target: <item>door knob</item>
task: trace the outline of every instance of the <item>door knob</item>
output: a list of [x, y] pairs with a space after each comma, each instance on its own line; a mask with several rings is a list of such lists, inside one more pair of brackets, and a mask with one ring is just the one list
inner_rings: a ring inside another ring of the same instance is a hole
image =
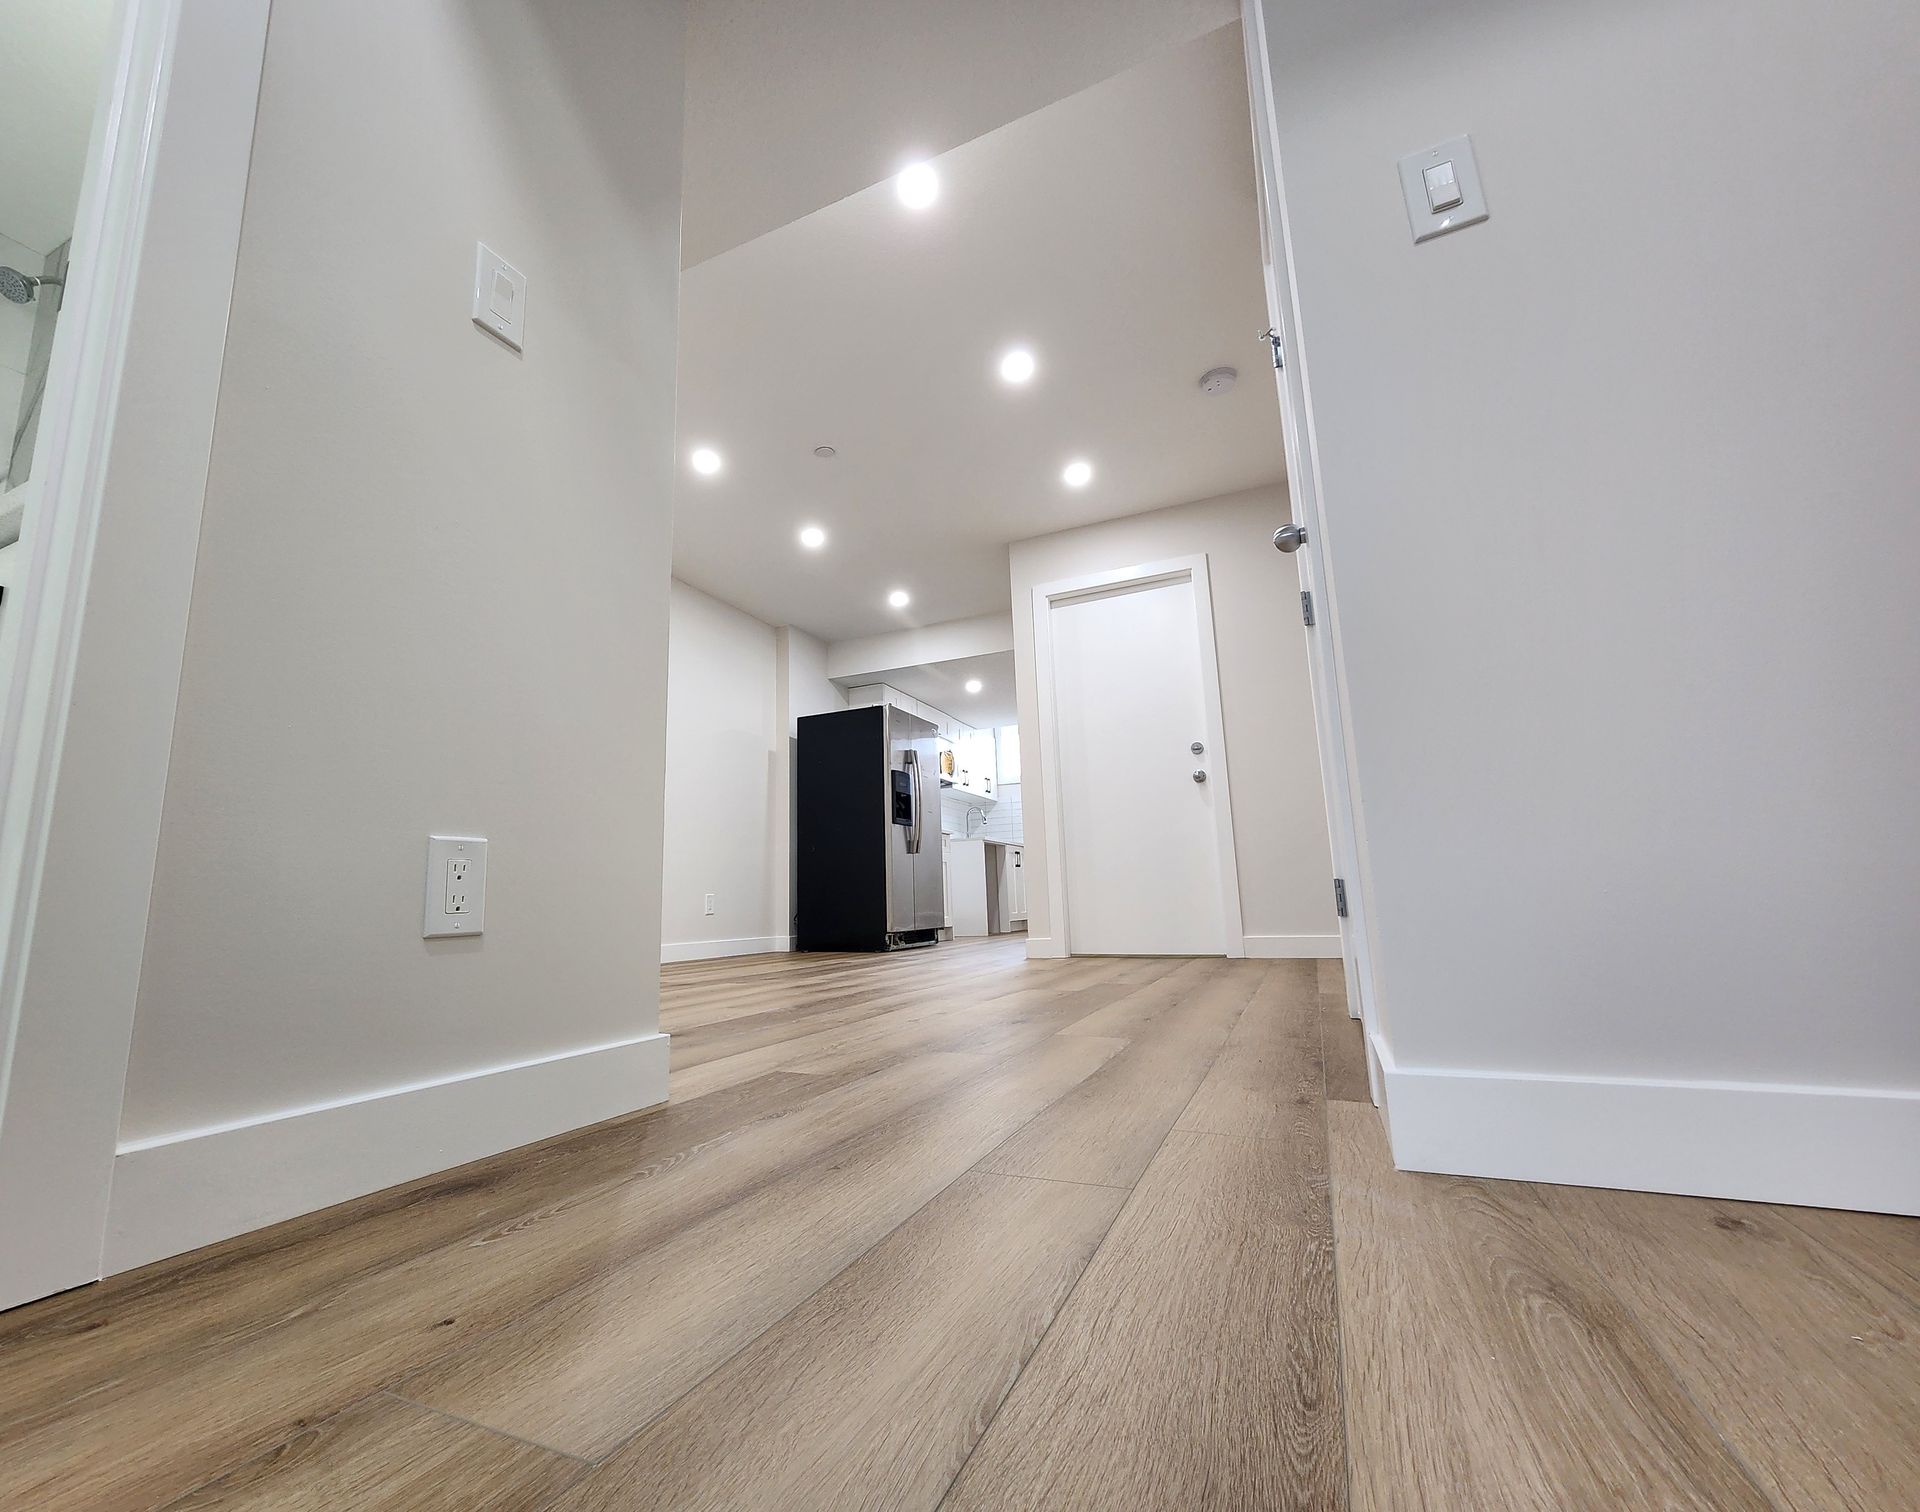
[[1192, 780], [1196, 783], [1204, 783], [1207, 779], [1207, 775], [1204, 769], [1195, 769], [1192, 773]]
[[1278, 528], [1272, 537], [1274, 546], [1283, 553], [1291, 554], [1307, 541], [1307, 532], [1303, 526], [1291, 522]]

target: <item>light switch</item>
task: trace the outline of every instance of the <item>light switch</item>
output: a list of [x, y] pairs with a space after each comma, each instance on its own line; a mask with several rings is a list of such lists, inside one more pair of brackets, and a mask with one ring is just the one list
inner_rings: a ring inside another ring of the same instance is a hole
[[1470, 137], [1461, 136], [1402, 158], [1398, 164], [1412, 237], [1416, 244], [1488, 219], [1488, 213]]
[[503, 322], [511, 323], [515, 318], [517, 311], [517, 291], [512, 280], [504, 269], [496, 269], [493, 278], [493, 286], [489, 302], [489, 308], [492, 314]]
[[518, 351], [522, 349], [526, 276], [483, 243], [478, 245], [472, 315], [474, 322]]
[[1424, 180], [1429, 208], [1432, 213], [1440, 213], [1460, 205], [1463, 197], [1455, 172], [1454, 163], [1450, 160], [1424, 170]]

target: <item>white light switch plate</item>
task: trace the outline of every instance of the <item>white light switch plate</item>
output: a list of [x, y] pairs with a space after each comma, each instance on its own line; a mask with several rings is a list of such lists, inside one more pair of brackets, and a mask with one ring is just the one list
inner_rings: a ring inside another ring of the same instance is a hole
[[524, 274], [481, 242], [477, 252], [472, 318], [478, 324], [517, 350], [521, 350], [526, 292], [526, 278]]
[[[1415, 244], [1488, 219], [1488, 213], [1470, 137], [1462, 135], [1400, 159], [1399, 168], [1407, 212]], [[1438, 213], [1431, 208], [1425, 175], [1428, 169], [1451, 161], [1460, 198], [1459, 203]]]
[[479, 934], [483, 931], [486, 892], [487, 840], [481, 837], [429, 835], [425, 888], [423, 938]]

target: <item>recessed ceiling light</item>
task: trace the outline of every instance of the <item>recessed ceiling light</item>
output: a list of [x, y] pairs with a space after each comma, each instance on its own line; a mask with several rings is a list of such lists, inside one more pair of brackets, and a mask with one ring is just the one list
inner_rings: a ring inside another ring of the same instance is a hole
[[923, 162], [913, 164], [902, 170], [895, 178], [896, 193], [901, 203], [910, 209], [921, 210], [933, 204], [938, 197], [940, 184], [937, 173], [930, 164]]
[[977, 678], [966, 680], [965, 687], [965, 691], [970, 694], [977, 694], [981, 692], [983, 687], [982, 681]]
[[807, 525], [799, 531], [798, 538], [801, 544], [808, 549], [817, 550], [823, 547], [826, 542], [826, 533], [822, 528], [815, 525]]
[[1077, 488], [1084, 487], [1090, 482], [1093, 472], [1090, 462], [1083, 459], [1076, 459], [1068, 463], [1062, 471], [1062, 480], [1070, 487]]
[[1031, 350], [1021, 347], [1008, 350], [1001, 358], [998, 371], [1002, 379], [1011, 384], [1024, 384], [1032, 378], [1036, 370], [1036, 360]]
[[836, 448], [830, 445], [821, 445], [813, 448], [813, 455], [821, 459], [831, 459], [837, 455]]
[[905, 589], [895, 589], [889, 592], [887, 600], [890, 606], [897, 609], [906, 607], [910, 602], [910, 595]]
[[689, 458], [690, 464], [697, 473], [708, 476], [714, 475], [721, 470], [723, 463], [720, 454], [711, 447], [699, 447], [692, 451]]

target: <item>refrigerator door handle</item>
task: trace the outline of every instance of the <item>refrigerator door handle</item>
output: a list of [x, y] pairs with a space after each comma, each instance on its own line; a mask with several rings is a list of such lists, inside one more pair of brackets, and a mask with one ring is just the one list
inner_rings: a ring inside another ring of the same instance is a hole
[[921, 853], [924, 819], [924, 809], [921, 772], [917, 751], [910, 746], [903, 753], [903, 763], [912, 775], [913, 818], [907, 848], [909, 855]]

